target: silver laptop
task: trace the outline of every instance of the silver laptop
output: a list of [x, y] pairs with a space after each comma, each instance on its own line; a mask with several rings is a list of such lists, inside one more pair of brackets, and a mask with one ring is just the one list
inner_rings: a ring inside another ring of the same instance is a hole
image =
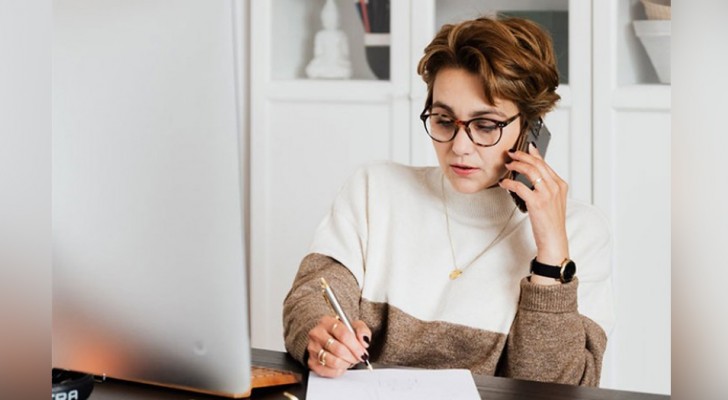
[[[236, 62], [230, 2], [81, 0], [64, 0], [54, 2], [52, 195], [53, 199], [53, 367], [228, 396], [237, 396], [249, 390], [251, 373], [241, 188], [243, 161], [239, 104], [233, 71]], [[162, 18], [172, 22], [159, 24]]]
[[[53, 367], [104, 376], [235, 397], [247, 391], [250, 385], [250, 356], [241, 188], [240, 145], [236, 127], [196, 133], [184, 132], [157, 132], [126, 126], [121, 133], [112, 126], [107, 130], [77, 129], [62, 123], [53, 126]], [[62, 109], [74, 105], [54, 98], [54, 107]]]
[[[250, 385], [250, 359], [243, 227], [238, 152], [237, 136], [214, 132], [199, 138], [140, 138], [133, 134], [119, 139], [112, 155], [97, 147], [99, 136], [82, 138], [84, 132], [74, 132], [73, 140], [62, 132], [54, 132], [53, 167], [53, 367], [234, 397], [246, 392]], [[165, 155], [151, 155], [149, 149], [162, 144]], [[190, 140], [208, 141], [191, 145]]]
[[[194, 158], [178, 154], [178, 159], [193, 159], [209, 170], [196, 175], [172, 170], [177, 168], [190, 171], [181, 165], [170, 165], [166, 168], [132, 168], [135, 161], [107, 160], [93, 170], [84, 170], [86, 147], [69, 151], [54, 149], [53, 216], [53, 367], [228, 396], [237, 396], [247, 391], [250, 384], [250, 360], [246, 279], [240, 194], [239, 162], [233, 152], [206, 152], [205, 147], [175, 149], [172, 142], [167, 151], [194, 152]], [[226, 145], [237, 147], [236, 136], [231, 136]]]

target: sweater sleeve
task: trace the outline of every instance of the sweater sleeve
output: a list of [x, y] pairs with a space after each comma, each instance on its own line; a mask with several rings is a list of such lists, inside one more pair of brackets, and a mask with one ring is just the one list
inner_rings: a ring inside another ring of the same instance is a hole
[[324, 315], [333, 315], [333, 312], [325, 301], [320, 284], [320, 278], [324, 277], [334, 290], [338, 300], [349, 318], [353, 321], [359, 319], [359, 308], [360, 290], [358, 284], [351, 271], [337, 261], [325, 255], [313, 253], [306, 256], [303, 260], [293, 284], [284, 302], [283, 313], [284, 335], [286, 349], [292, 356], [304, 365], [306, 364], [306, 352], [308, 340], [308, 333], [319, 321]]
[[574, 259], [577, 263], [577, 278], [566, 284], [544, 286], [532, 283], [527, 276], [520, 281], [521, 294], [517, 312], [508, 336], [500, 374], [514, 378], [589, 386], [599, 386], [602, 362], [607, 342], [607, 335], [613, 324], [612, 293], [610, 272], [611, 268], [611, 236], [605, 219], [594, 210], [575, 219], [579, 222], [571, 227], [570, 246], [574, 247]]
[[601, 372], [601, 366], [607, 339], [604, 330], [589, 318], [579, 314], [577, 310], [577, 297], [578, 279], [563, 285], [544, 286], [531, 283], [527, 277], [521, 281], [521, 298], [518, 311], [510, 331], [507, 344], [504, 375], [513, 378], [579, 385], [598, 386]]

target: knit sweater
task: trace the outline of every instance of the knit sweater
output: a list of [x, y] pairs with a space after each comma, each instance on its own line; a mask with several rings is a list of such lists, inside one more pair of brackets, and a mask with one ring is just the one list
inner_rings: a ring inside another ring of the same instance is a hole
[[[610, 236], [606, 220], [590, 205], [571, 200], [567, 204], [566, 223], [570, 254], [577, 265], [577, 278], [568, 283], [551, 286], [536, 285], [528, 280], [530, 261], [537, 255], [529, 217], [517, 210], [507, 191], [497, 187], [470, 194], [456, 192], [438, 167], [412, 167], [391, 163], [379, 163], [358, 170], [339, 192], [331, 210], [318, 227], [308, 256], [304, 258], [284, 305], [285, 348], [298, 360], [305, 363], [307, 334], [320, 318], [332, 313], [321, 294], [318, 278], [326, 277], [350, 318], [363, 320], [372, 330], [370, 357], [373, 362], [427, 368], [467, 368], [476, 373], [543, 381], [597, 386], [607, 337], [613, 319], [610, 274]], [[453, 250], [458, 268], [465, 268], [461, 276], [454, 280], [448, 279], [453, 267]], [[445, 214], [449, 216], [451, 249]]]

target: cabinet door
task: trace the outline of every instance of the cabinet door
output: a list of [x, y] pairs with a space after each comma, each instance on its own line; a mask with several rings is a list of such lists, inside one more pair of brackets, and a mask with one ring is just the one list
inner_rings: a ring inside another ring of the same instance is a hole
[[593, 34], [594, 46], [593, 118], [594, 124], [594, 202], [609, 218], [613, 234], [613, 278], [616, 324], [610, 335], [604, 362], [601, 385], [608, 388], [666, 394], [670, 394], [671, 358], [670, 336], [671, 260], [670, 218], [671, 86], [658, 83], [654, 69], [634, 30], [633, 21], [647, 19], [640, 0], [615, 2], [594, 2]]
[[610, 373], [604, 383], [607, 387], [646, 392], [669, 393], [670, 381], [670, 331], [671, 327], [670, 306], [671, 267], [670, 248], [671, 244], [670, 229], [670, 143], [671, 121], [669, 112], [621, 110], [614, 113], [611, 145], [614, 156], [612, 166], [612, 186], [609, 194], [614, 233], [614, 265], [613, 280], [615, 291], [615, 309], [617, 324], [610, 338], [608, 357], [605, 362], [605, 369]]

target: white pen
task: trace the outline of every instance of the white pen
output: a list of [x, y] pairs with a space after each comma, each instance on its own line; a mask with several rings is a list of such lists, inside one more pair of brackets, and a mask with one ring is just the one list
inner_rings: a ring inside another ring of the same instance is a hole
[[[354, 329], [341, 306], [338, 301], [331, 288], [322, 276], [320, 279], [323, 291], [322, 292], [325, 299], [335, 313], [337, 317], [352, 333], [356, 334]], [[369, 370], [373, 370], [372, 366], [368, 360], [364, 360]]]

